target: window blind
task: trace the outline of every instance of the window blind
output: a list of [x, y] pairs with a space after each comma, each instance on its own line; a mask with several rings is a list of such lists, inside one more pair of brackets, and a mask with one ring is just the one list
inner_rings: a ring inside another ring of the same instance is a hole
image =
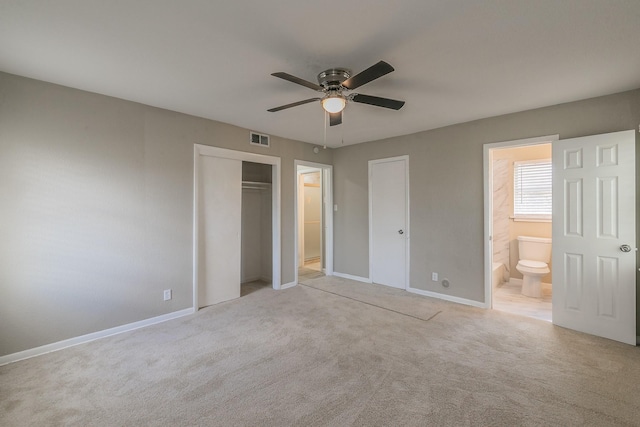
[[551, 219], [552, 211], [552, 166], [550, 158], [543, 160], [514, 162], [514, 218]]

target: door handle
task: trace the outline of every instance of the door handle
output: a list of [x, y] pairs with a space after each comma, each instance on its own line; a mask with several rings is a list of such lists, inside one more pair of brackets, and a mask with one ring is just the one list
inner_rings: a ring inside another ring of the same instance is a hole
[[620, 246], [620, 250], [623, 252], [630, 252], [631, 250], [631, 249], [630, 245], [624, 244]]
[[398, 232], [400, 235], [404, 234], [404, 232], [401, 228]]

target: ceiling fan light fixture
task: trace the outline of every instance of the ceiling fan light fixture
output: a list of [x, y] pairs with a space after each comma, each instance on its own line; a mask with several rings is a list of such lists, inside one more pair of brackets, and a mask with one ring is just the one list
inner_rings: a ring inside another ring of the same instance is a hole
[[337, 94], [333, 94], [326, 97], [322, 99], [322, 105], [323, 109], [329, 113], [339, 113], [345, 108], [346, 104], [346, 99], [341, 95]]

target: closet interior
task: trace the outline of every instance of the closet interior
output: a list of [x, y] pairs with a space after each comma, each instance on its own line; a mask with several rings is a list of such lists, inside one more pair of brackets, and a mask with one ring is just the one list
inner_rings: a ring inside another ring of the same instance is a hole
[[242, 187], [241, 250], [241, 271], [242, 295], [249, 293], [258, 286], [266, 286], [271, 284], [272, 278], [272, 165], [242, 161]]

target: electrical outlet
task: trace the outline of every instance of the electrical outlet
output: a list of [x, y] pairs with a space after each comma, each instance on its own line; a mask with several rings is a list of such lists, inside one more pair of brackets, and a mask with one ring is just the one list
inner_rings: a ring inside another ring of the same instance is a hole
[[172, 298], [172, 293], [171, 289], [167, 289], [169, 290], [164, 290], [164, 301], [171, 300]]
[[434, 272], [432, 272], [432, 281], [437, 282], [438, 280], [438, 273]]

